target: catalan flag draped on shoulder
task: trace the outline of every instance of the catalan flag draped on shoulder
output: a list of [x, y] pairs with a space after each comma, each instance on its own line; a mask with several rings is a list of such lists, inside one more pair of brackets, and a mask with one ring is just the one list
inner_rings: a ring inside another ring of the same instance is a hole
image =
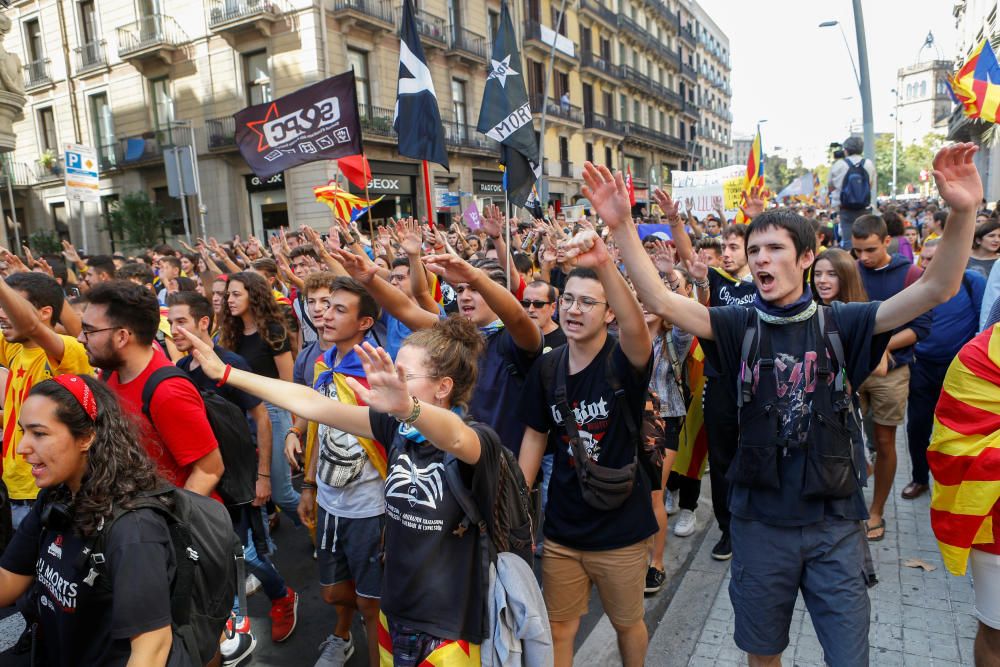
[[[765, 184], [764, 173], [764, 157], [762, 149], [762, 145], [760, 129], [758, 128], [748, 156], [746, 174], [743, 187], [744, 192], [748, 192], [754, 188], [759, 188], [763, 189]], [[750, 221], [741, 210], [737, 212], [735, 220], [736, 224], [748, 224]], [[740, 202], [745, 205], [745, 200]]]
[[[361, 406], [365, 405], [347, 383], [347, 378], [352, 377], [365, 387], [369, 385], [359, 358], [352, 348], [339, 362], [336, 361], [337, 349], [334, 345], [315, 361], [315, 376], [314, 389], [328, 395], [327, 387], [332, 383], [335, 387], [337, 400], [343, 404]], [[357, 437], [358, 442], [381, 477], [385, 479], [387, 472], [387, 453], [385, 447], [373, 439]], [[307, 433], [305, 460], [310, 460], [312, 449], [316, 444], [318, 425], [310, 421]], [[376, 346], [374, 338], [368, 337], [365, 341]]]
[[1000, 111], [1000, 64], [987, 37], [974, 49], [955, 75], [948, 79], [954, 97], [962, 104], [965, 115], [971, 118], [978, 118], [995, 124]]
[[951, 574], [965, 575], [970, 548], [1000, 554], [1000, 420], [1000, 322], [967, 343], [949, 367], [935, 413], [933, 437], [927, 453], [928, 463], [935, 479], [931, 504], [931, 521], [945, 565]]

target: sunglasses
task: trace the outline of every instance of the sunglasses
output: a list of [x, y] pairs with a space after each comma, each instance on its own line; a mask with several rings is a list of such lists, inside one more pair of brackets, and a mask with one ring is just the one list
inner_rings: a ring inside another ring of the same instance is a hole
[[534, 300], [525, 299], [520, 301], [521, 305], [526, 309], [530, 307], [533, 307], [537, 309], [540, 309], [547, 305], [552, 303], [548, 301]]

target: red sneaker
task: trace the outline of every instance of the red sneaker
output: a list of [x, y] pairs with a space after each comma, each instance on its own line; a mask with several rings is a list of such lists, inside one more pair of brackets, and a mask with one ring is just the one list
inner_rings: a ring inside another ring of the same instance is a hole
[[298, 594], [288, 586], [287, 593], [285, 597], [272, 601], [270, 615], [272, 623], [271, 635], [273, 642], [278, 643], [285, 641], [293, 632], [297, 623]]
[[235, 614], [231, 614], [226, 624], [226, 636], [231, 637], [235, 634], [246, 634], [251, 632], [250, 619], [248, 616], [242, 616], [240, 623], [234, 623]]

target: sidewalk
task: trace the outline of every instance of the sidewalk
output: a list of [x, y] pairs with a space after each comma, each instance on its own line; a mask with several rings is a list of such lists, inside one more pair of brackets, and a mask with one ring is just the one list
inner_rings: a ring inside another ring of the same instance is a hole
[[[895, 485], [886, 507], [886, 539], [870, 544], [880, 583], [869, 591], [872, 603], [872, 624], [869, 636], [872, 665], [956, 666], [973, 664], [973, 642], [978, 622], [972, 614], [973, 592], [970, 577], [954, 577], [945, 570], [929, 522], [930, 493], [910, 502], [900, 498], [899, 493], [910, 480], [910, 464], [905, 442], [905, 431], [901, 426], [896, 444], [898, 463]], [[746, 664], [746, 657], [733, 643], [733, 612], [728, 593], [729, 566], [712, 560], [709, 551], [719, 536], [717, 527], [706, 538], [650, 642], [647, 665], [733, 666]], [[782, 664], [799, 667], [823, 666], [823, 653], [800, 595], [793, 615], [789, 646], [783, 654]], [[903, 562], [914, 557], [937, 567], [931, 572], [902, 566]], [[865, 495], [870, 499], [871, 481]]]

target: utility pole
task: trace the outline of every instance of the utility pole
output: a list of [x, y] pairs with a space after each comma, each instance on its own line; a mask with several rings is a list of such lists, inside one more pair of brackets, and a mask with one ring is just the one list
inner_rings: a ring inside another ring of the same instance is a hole
[[[874, 150], [874, 129], [868, 58], [862, 6], [861, 0], [852, 0], [854, 15], [859, 64], [859, 85], [862, 103], [864, 145], [864, 157], [874, 162], [875, 155]], [[872, 188], [871, 193], [873, 207], [877, 200], [877, 188]]]
[[899, 118], [898, 112], [899, 104], [899, 91], [898, 93], [899, 84], [897, 80], [897, 88], [892, 89], [895, 99], [895, 103], [893, 117], [894, 123], [892, 167], [892, 179], [891, 198], [895, 201], [897, 197], [897, 168], [898, 160]]
[[550, 49], [549, 60], [544, 79], [541, 104], [541, 113], [539, 137], [539, 165], [542, 169], [541, 182], [542, 186], [539, 194], [541, 209], [546, 212], [548, 205], [548, 178], [544, 171], [544, 156], [548, 93], [553, 72], [557, 40], [560, 34], [560, 29], [563, 22], [566, 8], [567, 0], [561, 0], [561, 4], [554, 30], [553, 42]]

